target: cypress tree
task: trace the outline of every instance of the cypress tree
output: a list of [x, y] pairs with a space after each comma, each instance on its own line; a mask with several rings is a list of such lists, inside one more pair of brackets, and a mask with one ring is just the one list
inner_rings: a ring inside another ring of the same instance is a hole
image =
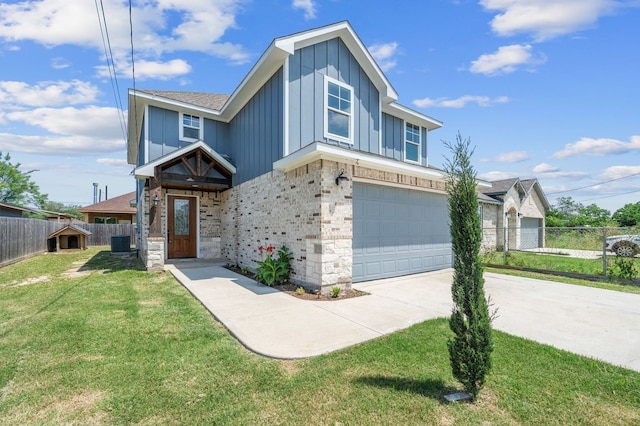
[[476, 190], [476, 173], [470, 161], [473, 151], [470, 147], [470, 139], [463, 140], [458, 132], [455, 145], [445, 141], [445, 146], [452, 152], [452, 158], [446, 160], [445, 169], [448, 175], [447, 188], [449, 199], [450, 230], [454, 257], [454, 271], [451, 291], [454, 304], [449, 324], [454, 335], [448, 342], [448, 347], [453, 376], [464, 386], [466, 392], [470, 393], [475, 400], [491, 367], [491, 353], [493, 349], [489, 304], [484, 294], [483, 268], [479, 258], [482, 235]]

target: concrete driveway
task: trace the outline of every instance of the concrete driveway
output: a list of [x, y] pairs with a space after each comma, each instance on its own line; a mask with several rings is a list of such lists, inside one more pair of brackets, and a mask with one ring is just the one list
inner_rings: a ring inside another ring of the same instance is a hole
[[[239, 340], [252, 351], [275, 358], [303, 358], [333, 351], [381, 336], [429, 319], [448, 316], [451, 311], [450, 285], [453, 273], [451, 269], [404, 277], [359, 283], [353, 286], [371, 295], [338, 301], [310, 301], [300, 300], [262, 285], [219, 266], [186, 263], [170, 269], [176, 278]], [[496, 329], [572, 352], [596, 358], [640, 372], [640, 296], [612, 291], [490, 273], [485, 273], [485, 287], [499, 313], [493, 324]]]

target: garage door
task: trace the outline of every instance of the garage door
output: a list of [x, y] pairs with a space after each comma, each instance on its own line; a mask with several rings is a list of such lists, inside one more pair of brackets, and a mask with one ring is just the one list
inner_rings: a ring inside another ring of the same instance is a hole
[[355, 182], [353, 188], [353, 281], [357, 282], [375, 279], [386, 278], [447, 268], [452, 265], [452, 252], [450, 239], [447, 197], [441, 194]]
[[528, 249], [542, 247], [541, 242], [541, 220], [537, 218], [521, 218], [520, 249]]

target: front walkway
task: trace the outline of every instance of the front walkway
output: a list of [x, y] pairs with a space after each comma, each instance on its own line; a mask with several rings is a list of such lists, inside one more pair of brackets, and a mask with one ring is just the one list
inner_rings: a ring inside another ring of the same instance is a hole
[[[257, 353], [276, 358], [303, 358], [333, 351], [375, 338], [433, 318], [449, 316], [451, 309], [450, 285], [452, 277], [452, 269], [403, 277], [359, 283], [353, 286], [371, 295], [336, 301], [313, 301], [301, 300], [263, 285], [228, 270], [219, 264], [195, 263], [176, 263], [169, 270], [246, 347]], [[496, 329], [580, 354], [597, 358], [640, 372], [640, 296], [612, 291], [490, 273], [485, 273], [486, 291], [498, 309], [498, 316], [494, 322]]]

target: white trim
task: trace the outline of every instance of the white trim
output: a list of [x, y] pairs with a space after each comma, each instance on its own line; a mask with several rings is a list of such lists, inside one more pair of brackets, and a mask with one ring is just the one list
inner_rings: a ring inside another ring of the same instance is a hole
[[372, 184], [397, 188], [413, 190], [438, 194], [443, 195], [447, 195], [447, 192], [444, 190], [437, 190], [437, 189], [421, 187], [408, 184], [399, 183], [380, 180], [378, 179], [362, 177], [357, 176], [353, 176], [351, 181], [356, 182]]
[[141, 166], [136, 168], [133, 172], [136, 178], [141, 179], [155, 176], [154, 175], [154, 171], [155, 167], [198, 148], [203, 149], [226, 169], [234, 175], [236, 172], [236, 168], [227, 160], [219, 154], [203, 141], [200, 140], [196, 142], [175, 150], [167, 154]]
[[289, 101], [289, 56], [287, 56], [284, 63], [283, 68], [283, 157], [289, 155], [290, 144], [289, 137], [289, 110], [290, 106]]
[[149, 154], [150, 149], [149, 130], [149, 120], [150, 122], [149, 113], [149, 105], [147, 104], [145, 105], [143, 121], [144, 119], [144, 124], [145, 130], [144, 128], [145, 135], [144, 139], [145, 147], [145, 156], [144, 163], [148, 163], [149, 162], [150, 152]]
[[383, 104], [383, 112], [398, 118], [409, 121], [415, 124], [428, 129], [429, 130], [434, 130], [443, 126], [442, 122], [422, 114], [406, 107], [395, 102], [387, 104]]
[[369, 154], [319, 142], [315, 142], [273, 163], [273, 168], [285, 171], [289, 171], [306, 164], [310, 163], [319, 159], [325, 159], [350, 164], [358, 165], [364, 167], [428, 179], [446, 180], [446, 172], [383, 157], [373, 154]]
[[[179, 124], [178, 122], [179, 130], [179, 140], [182, 141], [191, 143], [200, 140], [204, 140], [204, 117], [181, 111], [179, 113]], [[184, 116], [187, 115], [190, 117], [198, 119], [199, 127], [187, 126], [184, 125]], [[198, 130], [198, 137], [196, 138], [184, 137], [183, 131], [185, 127]]]
[[[414, 164], [421, 164], [421, 154], [422, 142], [421, 144], [422, 137], [421, 132], [422, 134], [422, 127], [405, 120], [403, 120], [403, 148], [404, 154], [403, 152], [404, 161]], [[407, 126], [409, 125], [413, 127], [417, 127], [418, 131], [418, 139], [419, 139], [417, 144], [418, 148], [418, 160], [412, 160], [407, 158], [407, 143], [415, 145], [416, 142], [408, 141], [406, 136], [407, 132]]]
[[383, 139], [382, 137], [383, 129], [382, 131], [383, 127], [382, 116], [383, 118], [382, 109], [382, 102], [380, 94], [379, 95], [379, 100], [378, 104], [379, 112], [378, 116], [379, 115], [378, 119], [379, 119], [378, 129], [379, 149], [378, 153], [379, 155], [383, 155], [383, 147], [382, 143]]
[[[355, 119], [354, 115], [354, 91], [353, 87], [334, 78], [324, 75], [324, 137], [328, 140], [334, 140], [351, 144], [354, 144], [354, 123]], [[339, 109], [329, 107], [328, 101], [329, 95], [328, 90], [329, 82], [343, 88], [348, 89], [350, 94], [350, 112], [347, 113]], [[349, 137], [347, 138], [329, 132], [328, 114], [329, 110], [336, 112], [338, 114], [347, 115], [349, 119]]]

